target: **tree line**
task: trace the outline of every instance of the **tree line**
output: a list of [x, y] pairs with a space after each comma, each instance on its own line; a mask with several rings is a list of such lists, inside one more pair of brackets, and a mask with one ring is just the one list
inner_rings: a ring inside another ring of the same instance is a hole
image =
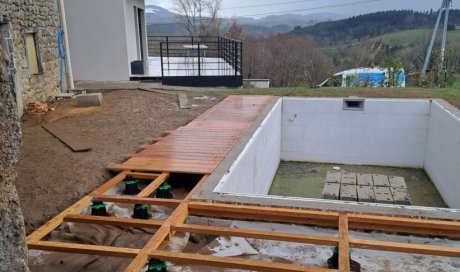
[[282, 34], [272, 35], [265, 37], [260, 37], [244, 34], [242, 27], [234, 22], [226, 36], [230, 38], [243, 41], [243, 50], [244, 54], [243, 63], [243, 74], [244, 78], [267, 78], [271, 80], [271, 85], [277, 87], [289, 87], [302, 86], [315, 87], [329, 76], [332, 70], [330, 63], [323, 51], [318, 47], [313, 39], [305, 36], [301, 37], [290, 34]]
[[[386, 11], [357, 16], [342, 20], [318, 23], [316, 25], [305, 27], [296, 26], [292, 33], [299, 36], [308, 35], [312, 37], [319, 43], [324, 46], [336, 45], [337, 43], [346, 44], [356, 41], [360, 41], [369, 37], [373, 37], [392, 32], [404, 30], [426, 28], [433, 28], [438, 13], [433, 11], [427, 12], [419, 12], [411, 10], [393, 11]], [[451, 28], [460, 23], [460, 10], [451, 10], [449, 17]]]

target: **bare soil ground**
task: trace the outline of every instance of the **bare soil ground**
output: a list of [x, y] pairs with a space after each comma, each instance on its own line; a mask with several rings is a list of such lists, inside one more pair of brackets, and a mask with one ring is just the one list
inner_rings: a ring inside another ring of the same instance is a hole
[[[42, 116], [26, 116], [22, 122], [23, 142], [20, 159], [17, 167], [18, 177], [16, 185], [25, 219], [27, 233], [31, 233], [35, 229], [84, 196], [109, 179], [113, 175], [105, 169], [105, 165], [111, 162], [122, 162], [126, 154], [135, 152], [140, 145], [149, 143], [155, 138], [160, 136], [166, 130], [173, 130], [188, 123], [207, 109], [213, 106], [223, 99], [225, 95], [213, 95], [214, 99], [193, 99], [193, 93], [189, 94], [190, 103], [194, 105], [191, 109], [180, 109], [178, 105], [177, 96], [150, 92], [131, 90], [127, 91], [104, 92], [104, 103], [103, 107], [77, 108], [74, 100], [66, 100], [49, 105], [57, 109]], [[55, 121], [67, 131], [94, 147], [90, 152], [75, 153], [40, 126]]]

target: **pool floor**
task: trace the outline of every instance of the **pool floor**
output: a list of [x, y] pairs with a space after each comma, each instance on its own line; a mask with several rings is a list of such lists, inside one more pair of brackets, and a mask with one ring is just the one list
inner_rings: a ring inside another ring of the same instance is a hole
[[389, 167], [371, 166], [345, 165], [330, 164], [303, 162], [281, 162], [269, 192], [270, 195], [300, 197], [321, 199], [324, 185], [324, 181], [327, 171], [332, 171], [335, 166], [340, 167], [343, 171], [367, 174], [378, 174], [390, 176], [400, 176], [404, 177], [406, 182], [413, 206], [420, 206], [445, 208], [447, 207], [441, 196], [432, 182], [423, 169]]

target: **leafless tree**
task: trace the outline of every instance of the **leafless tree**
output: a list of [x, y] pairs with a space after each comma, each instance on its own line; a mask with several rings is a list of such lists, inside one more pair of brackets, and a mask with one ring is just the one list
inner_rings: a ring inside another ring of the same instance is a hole
[[218, 17], [218, 13], [221, 8], [221, 0], [173, 0], [174, 10], [177, 14], [178, 20], [188, 33], [189, 35], [204, 36], [218, 35], [220, 27], [220, 20]]
[[299, 86], [314, 87], [330, 76], [331, 68], [329, 63], [322, 51], [318, 48], [313, 40], [307, 37], [298, 37], [288, 34], [273, 35], [265, 38], [241, 34], [240, 28], [236, 25], [231, 27], [227, 36], [239, 39], [243, 41], [243, 49], [245, 56], [243, 59], [243, 71], [245, 78], [270, 78], [272, 86], [279, 87]]
[[357, 54], [356, 60], [356, 64], [358, 67], [362, 67], [373, 66], [376, 64], [376, 60], [378, 56], [382, 53], [383, 45], [383, 40], [379, 38], [373, 38], [365, 41], [364, 41]]

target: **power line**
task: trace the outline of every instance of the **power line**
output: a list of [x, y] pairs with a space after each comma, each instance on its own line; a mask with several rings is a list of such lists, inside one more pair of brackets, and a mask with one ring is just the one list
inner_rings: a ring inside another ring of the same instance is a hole
[[325, 1], [323, 0], [302, 0], [300, 1], [296, 1], [282, 2], [263, 4], [256, 5], [242, 6], [234, 7], [222, 8], [222, 10], [243, 9], [244, 8], [246, 8], [263, 7], [270, 6], [283, 5], [287, 4], [300, 3], [308, 2], [321, 1]]
[[[347, 3], [330, 5], [326, 6], [308, 8], [291, 10], [276, 12], [265, 13], [244, 15], [238, 16], [233, 18], [237, 19], [241, 19], [254, 16], [257, 16], [272, 15], [290, 13], [294, 12], [305, 11], [310, 11], [328, 8], [342, 7], [343, 6], [357, 5], [369, 3], [385, 1], [383, 0], [369, 0], [365, 1], [362, 1]], [[165, 25], [178, 23], [178, 21], [165, 22], [163, 21], [159, 21], [155, 22], [151, 22], [150, 25]], [[213, 19], [208, 18], [204, 18], [199, 21], [208, 21]], [[220, 19], [224, 19], [222, 18], [217, 18]]]
[[331, 8], [344, 6], [355, 5], [363, 4], [368, 3], [385, 1], [383, 0], [369, 0], [365, 1], [355, 2], [350, 3], [338, 4], [326, 6], [318, 7], [311, 8], [299, 9], [284, 11], [277, 12], [263, 13], [258, 14], [246, 15], [240, 16], [243, 17], [257, 16], [270, 15], [281, 14], [286, 13], [302, 11], [309, 11], [318, 9]]

